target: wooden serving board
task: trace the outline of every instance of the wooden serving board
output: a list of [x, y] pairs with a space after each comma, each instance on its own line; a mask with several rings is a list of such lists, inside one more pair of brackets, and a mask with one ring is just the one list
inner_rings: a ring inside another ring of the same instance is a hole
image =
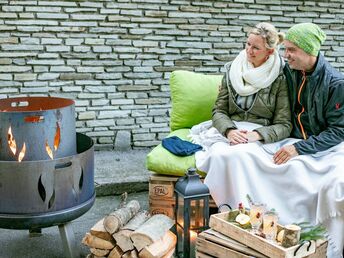
[[305, 257], [311, 254], [315, 253], [316, 247], [316, 241], [311, 241], [311, 245], [307, 251], [308, 243], [302, 246], [297, 252], [295, 256], [294, 255], [295, 250], [299, 247], [299, 245], [285, 248], [277, 244], [272, 243], [261, 237], [255, 235], [227, 221], [228, 213], [230, 212], [225, 212], [223, 213], [215, 214], [211, 215], [209, 224], [210, 228], [211, 228], [241, 243], [251, 248], [256, 250], [265, 255], [269, 257], [280, 258], [300, 258]]

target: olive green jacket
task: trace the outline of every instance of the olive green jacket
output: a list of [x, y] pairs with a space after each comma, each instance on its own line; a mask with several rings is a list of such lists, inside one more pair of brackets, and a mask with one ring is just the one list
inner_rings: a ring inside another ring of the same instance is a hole
[[246, 111], [242, 109], [236, 104], [234, 95], [235, 93], [232, 85], [228, 85], [227, 86], [227, 81], [231, 84], [229, 78], [229, 66], [227, 66], [227, 71], [222, 80], [222, 84], [220, 87], [218, 96], [213, 109], [212, 121], [214, 126], [221, 134], [225, 135], [228, 129], [235, 129], [236, 127], [233, 121], [245, 121], [259, 124], [264, 126], [254, 130], [262, 136], [264, 143], [269, 143], [281, 140], [289, 136], [292, 128], [290, 107], [288, 95], [288, 90], [282, 66], [280, 74], [271, 86], [263, 89], [256, 93], [252, 106]]

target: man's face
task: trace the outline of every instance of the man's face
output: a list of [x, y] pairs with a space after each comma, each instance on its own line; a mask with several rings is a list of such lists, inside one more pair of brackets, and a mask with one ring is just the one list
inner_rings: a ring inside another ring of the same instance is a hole
[[313, 57], [308, 54], [291, 42], [287, 40], [284, 40], [285, 51], [284, 56], [288, 61], [289, 66], [293, 69], [306, 71], [313, 65], [313, 61], [314, 57]]

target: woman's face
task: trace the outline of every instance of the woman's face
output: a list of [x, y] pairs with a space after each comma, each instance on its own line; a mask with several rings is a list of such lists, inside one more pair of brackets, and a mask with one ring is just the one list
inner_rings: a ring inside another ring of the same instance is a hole
[[275, 50], [266, 48], [265, 43], [265, 39], [261, 36], [253, 34], [250, 34], [248, 37], [245, 48], [247, 56], [248, 61], [253, 64], [254, 67], [258, 67], [264, 63], [273, 52]]

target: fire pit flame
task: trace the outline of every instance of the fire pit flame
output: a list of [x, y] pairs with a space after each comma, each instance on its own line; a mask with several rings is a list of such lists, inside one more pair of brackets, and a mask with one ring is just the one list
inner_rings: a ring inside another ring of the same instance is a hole
[[53, 160], [53, 152], [49, 145], [47, 139], [45, 144], [46, 146], [46, 150], [49, 157]]
[[26, 146], [25, 141], [22, 148], [22, 149], [19, 154], [18, 156], [18, 160], [20, 163], [23, 159], [25, 155], [26, 151]]
[[8, 132], [8, 145], [10, 148], [14, 156], [16, 153], [17, 148], [16, 146], [16, 142], [13, 136], [11, 127], [9, 127]]
[[56, 126], [57, 126], [55, 135], [54, 140], [54, 150], [56, 151], [58, 148], [60, 143], [61, 133], [60, 127], [58, 122], [56, 122]]

